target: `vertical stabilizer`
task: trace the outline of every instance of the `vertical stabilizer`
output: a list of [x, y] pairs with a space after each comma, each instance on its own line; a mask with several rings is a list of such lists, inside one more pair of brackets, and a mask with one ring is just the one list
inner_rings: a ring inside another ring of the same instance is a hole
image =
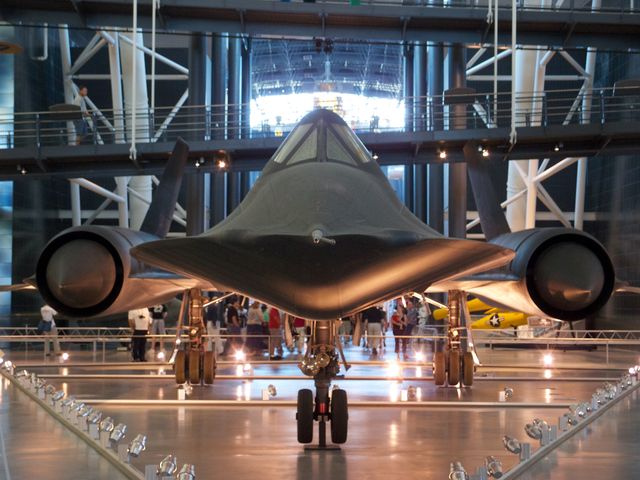
[[178, 138], [170, 157], [166, 165], [158, 186], [153, 194], [151, 205], [145, 217], [140, 230], [157, 236], [161, 238], [165, 237], [169, 231], [182, 182], [183, 175], [189, 151], [188, 145], [182, 138]]
[[478, 150], [478, 145], [474, 142], [467, 142], [463, 149], [464, 156], [468, 167], [468, 174], [478, 212], [483, 233], [484, 233], [486, 240], [490, 240], [498, 236], [506, 233], [510, 233], [510, 229], [503, 211], [498, 200], [491, 178], [490, 160], [482, 157]]

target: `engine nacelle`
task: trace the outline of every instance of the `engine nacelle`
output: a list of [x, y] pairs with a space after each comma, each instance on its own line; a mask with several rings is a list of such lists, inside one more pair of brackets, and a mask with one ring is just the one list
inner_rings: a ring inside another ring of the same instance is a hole
[[508, 267], [511, 274], [520, 279], [515, 289], [510, 291], [510, 305], [513, 306], [514, 300], [523, 307], [522, 311], [529, 313], [537, 311], [544, 316], [568, 321], [581, 319], [599, 310], [608, 300], [614, 291], [616, 278], [614, 268], [610, 258], [603, 246], [593, 237], [581, 231], [567, 228], [542, 228], [528, 230], [502, 235], [493, 239], [492, 243], [514, 250], [517, 254]]
[[45, 301], [56, 310], [64, 315], [76, 317], [88, 317], [123, 312], [130, 309], [155, 304], [160, 296], [167, 296], [166, 292], [147, 287], [137, 288], [135, 279], [130, 279], [131, 275], [141, 272], [143, 266], [128, 253], [132, 247], [145, 242], [157, 240], [155, 236], [142, 232], [122, 228], [95, 226], [71, 227], [60, 233], [47, 244], [38, 260], [36, 270], [36, 280], [38, 289]]

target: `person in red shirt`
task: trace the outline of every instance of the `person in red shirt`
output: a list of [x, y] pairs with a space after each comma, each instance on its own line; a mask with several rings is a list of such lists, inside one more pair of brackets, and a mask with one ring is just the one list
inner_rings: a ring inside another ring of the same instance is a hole
[[[269, 350], [270, 360], [278, 360], [282, 359], [283, 352], [282, 341], [281, 318], [280, 312], [274, 307], [269, 308], [269, 329], [270, 333]], [[277, 348], [279, 354], [275, 355]]]

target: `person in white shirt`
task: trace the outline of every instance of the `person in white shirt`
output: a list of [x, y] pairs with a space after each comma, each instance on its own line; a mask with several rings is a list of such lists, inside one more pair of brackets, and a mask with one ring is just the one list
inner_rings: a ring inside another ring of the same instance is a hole
[[128, 316], [130, 326], [133, 330], [132, 341], [132, 349], [133, 361], [138, 361], [142, 362], [146, 361], [145, 356], [147, 339], [146, 339], [151, 321], [150, 313], [148, 308], [143, 308], [129, 311]]
[[[60, 346], [58, 339], [58, 335], [54, 317], [57, 313], [53, 308], [45, 304], [40, 310], [42, 321], [42, 336], [50, 337], [54, 347], [54, 353], [57, 355], [61, 355]], [[50, 355], [50, 350], [49, 339], [45, 339], [44, 344], [44, 349], [46, 357]]]
[[74, 124], [76, 132], [76, 144], [80, 145], [84, 137], [88, 135], [90, 124], [90, 114], [87, 107], [86, 99], [88, 92], [87, 86], [82, 85], [79, 89], [78, 94], [74, 100], [73, 104], [80, 107], [81, 118], [74, 121]]

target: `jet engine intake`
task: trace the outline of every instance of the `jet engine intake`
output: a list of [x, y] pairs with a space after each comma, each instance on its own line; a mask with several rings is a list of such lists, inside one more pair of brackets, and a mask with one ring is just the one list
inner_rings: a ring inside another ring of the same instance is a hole
[[[517, 254], [509, 266], [510, 273], [521, 279], [519, 286], [519, 295], [535, 306], [544, 316], [567, 321], [582, 319], [600, 309], [613, 293], [615, 285], [615, 271], [610, 258], [603, 246], [589, 234], [577, 230], [564, 228], [539, 228], [502, 235], [493, 239], [491, 243], [513, 249]], [[522, 309], [531, 313], [531, 309]]]
[[[36, 281], [38, 289], [46, 302], [61, 314], [76, 317], [88, 317], [125, 311], [132, 298], [129, 279], [130, 275], [139, 272], [143, 266], [129, 254], [130, 248], [141, 243], [158, 239], [157, 237], [144, 233], [121, 228], [94, 226], [68, 228], [52, 239], [45, 247], [38, 260], [36, 270]], [[143, 297], [145, 292], [139, 292]]]

